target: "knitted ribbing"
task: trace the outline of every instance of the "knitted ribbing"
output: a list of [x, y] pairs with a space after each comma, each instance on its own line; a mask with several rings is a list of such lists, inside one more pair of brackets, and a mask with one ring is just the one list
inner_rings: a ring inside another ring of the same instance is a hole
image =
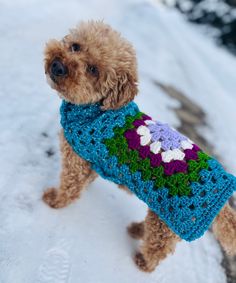
[[200, 237], [207, 229], [217, 214], [236, 188], [236, 178], [225, 171], [220, 163], [202, 151], [199, 147], [186, 137], [167, 125], [160, 122], [153, 121], [150, 117], [139, 111], [137, 105], [133, 102], [117, 110], [101, 111], [99, 104], [85, 105], [76, 105], [63, 101], [61, 108], [61, 124], [64, 129], [65, 138], [79, 156], [90, 162], [93, 169], [104, 178], [119, 184], [125, 185], [142, 200], [177, 234], [185, 240], [190, 241]]

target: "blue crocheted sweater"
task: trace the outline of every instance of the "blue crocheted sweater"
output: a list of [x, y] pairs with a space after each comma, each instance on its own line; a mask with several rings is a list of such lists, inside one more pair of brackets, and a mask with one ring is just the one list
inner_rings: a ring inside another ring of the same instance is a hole
[[61, 117], [61, 124], [64, 130], [65, 137], [75, 152], [84, 159], [90, 162], [93, 169], [104, 178], [119, 184], [125, 185], [168, 225], [176, 234], [187, 241], [191, 241], [202, 236], [227, 200], [232, 194], [236, 188], [236, 178], [225, 171], [218, 161], [204, 153], [199, 147], [186, 137], [167, 125], [158, 121], [153, 121], [152, 118], [139, 111], [137, 105], [133, 102], [117, 110], [101, 111], [99, 104], [81, 105], [76, 105], [63, 101], [60, 109]]

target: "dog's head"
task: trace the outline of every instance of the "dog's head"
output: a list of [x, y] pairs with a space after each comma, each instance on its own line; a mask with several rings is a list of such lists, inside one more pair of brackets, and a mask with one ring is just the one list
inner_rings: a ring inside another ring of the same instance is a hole
[[84, 104], [100, 102], [103, 109], [116, 109], [126, 104], [132, 100], [137, 93], [137, 66], [135, 52], [131, 44], [123, 38], [109, 26], [100, 21], [98, 22], [91, 21], [86, 23], [82, 22], [76, 29], [72, 29], [71, 32], [60, 41], [52, 40], [46, 45], [45, 54], [45, 70], [48, 81], [52, 88], [58, 91], [60, 96], [71, 103], [78, 104]]

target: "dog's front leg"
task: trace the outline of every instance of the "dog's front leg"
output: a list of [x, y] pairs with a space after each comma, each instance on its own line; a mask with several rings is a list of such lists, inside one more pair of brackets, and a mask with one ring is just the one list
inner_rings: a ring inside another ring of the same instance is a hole
[[54, 188], [50, 188], [45, 192], [43, 196], [43, 200], [50, 206], [54, 208], [61, 208], [66, 206], [72, 202], [79, 197], [82, 190], [92, 181], [96, 178], [97, 174], [90, 168], [90, 163], [79, 157], [73, 150], [66, 140], [62, 131], [60, 136], [62, 157], [62, 170], [60, 178], [60, 185], [58, 190]]

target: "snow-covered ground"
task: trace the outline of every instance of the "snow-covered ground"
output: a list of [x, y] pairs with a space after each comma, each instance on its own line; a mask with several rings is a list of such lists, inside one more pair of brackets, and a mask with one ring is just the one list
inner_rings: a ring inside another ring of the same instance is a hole
[[50, 0], [20, 0], [16, 1], [0, 0], [0, 131], [0, 169], [0, 283], [124, 283], [136, 282], [217, 283], [227, 282], [221, 264], [222, 256], [218, 244], [210, 233], [190, 244], [183, 242], [179, 244], [175, 254], [169, 257], [151, 274], [146, 274], [139, 271], [132, 262], [132, 256], [138, 245], [127, 236], [125, 229], [131, 221], [144, 219], [146, 206], [135, 198], [117, 189], [116, 186], [101, 179], [96, 180], [83, 194], [81, 199], [65, 209], [53, 210], [46, 206], [41, 199], [42, 193], [47, 187], [58, 184], [59, 178], [60, 160], [58, 140], [59, 124], [58, 110], [60, 103], [59, 99], [46, 83], [43, 68], [43, 52], [44, 44], [49, 38], [62, 36], [81, 19], [103, 19], [121, 31], [134, 45], [137, 50], [140, 76], [140, 96], [136, 99], [142, 109], [157, 118], [176, 126], [180, 123], [170, 108], [179, 102], [169, 98], [153, 84], [154, 80], [170, 84], [179, 89], [203, 108], [206, 113], [210, 127], [201, 130], [211, 144], [215, 144], [215, 151], [222, 159], [230, 171], [236, 173], [236, 129], [235, 125], [236, 117], [236, 60], [224, 50], [219, 49], [209, 40], [182, 19], [176, 12], [168, 10], [156, 3], [138, 0], [120, 0], [115, 2], [108, 0]]

